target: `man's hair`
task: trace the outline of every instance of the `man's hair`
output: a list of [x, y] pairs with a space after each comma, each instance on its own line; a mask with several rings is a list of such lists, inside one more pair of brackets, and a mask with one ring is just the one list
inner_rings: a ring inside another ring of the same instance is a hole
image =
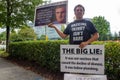
[[82, 7], [85, 13], [85, 9], [83, 5], [79, 4], [75, 6], [74, 9], [74, 13], [77, 7]]
[[55, 9], [55, 10], [59, 8], [64, 8], [66, 11], [66, 6], [64, 5], [58, 5], [60, 6], [56, 6]]

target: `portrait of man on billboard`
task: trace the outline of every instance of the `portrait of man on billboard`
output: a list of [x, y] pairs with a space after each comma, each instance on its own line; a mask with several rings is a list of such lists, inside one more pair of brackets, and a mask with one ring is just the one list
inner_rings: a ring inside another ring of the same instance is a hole
[[49, 24], [47, 23], [60, 24], [66, 24], [67, 10], [66, 12], [67, 8], [67, 2], [65, 1], [61, 2], [59, 2], [43, 5], [42, 5], [36, 8], [35, 12], [35, 16], [34, 23], [35, 21], [35, 26], [41, 26]]
[[54, 24], [62, 24], [66, 23], [66, 6], [64, 5], [59, 5], [61, 6], [56, 6], [54, 12], [55, 13], [54, 16], [55, 16], [54, 21], [51, 22]]

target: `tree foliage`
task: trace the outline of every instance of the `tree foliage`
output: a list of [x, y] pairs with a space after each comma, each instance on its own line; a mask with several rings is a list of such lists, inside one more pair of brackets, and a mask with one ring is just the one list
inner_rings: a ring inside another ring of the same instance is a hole
[[34, 31], [31, 27], [23, 27], [18, 33], [21, 38], [23, 41], [28, 40], [36, 40], [36, 35]]
[[119, 33], [118, 35], [115, 31], [114, 35], [113, 40], [119, 40]]
[[[28, 20], [33, 21], [34, 19], [34, 15], [35, 7], [42, 3], [42, 0], [4, 0], [0, 1], [0, 18], [1, 16], [0, 21], [4, 28], [6, 26], [8, 17], [7, 15], [9, 14], [9, 15], [10, 23], [9, 21], [10, 27], [20, 27], [25, 24], [26, 24], [27, 19]], [[9, 9], [9, 12], [6, 10]], [[9, 4], [10, 5], [7, 4], [8, 2]]]
[[11, 41], [23, 41], [32, 40], [36, 40], [36, 35], [33, 29], [34, 28], [24, 26], [19, 30], [16, 31], [18, 32], [12, 32], [10, 37]]
[[5, 31], [1, 33], [0, 36], [0, 41], [3, 41], [1, 40], [5, 41], [6, 39], [6, 32]]
[[110, 29], [110, 24], [104, 17], [100, 16], [96, 17], [95, 16], [92, 20], [92, 21], [94, 24], [99, 33], [100, 37], [99, 40], [107, 40], [109, 35], [111, 34]]
[[16, 32], [12, 32], [10, 36], [10, 41], [14, 42], [17, 41], [21, 41], [21, 39], [17, 33]]
[[20, 26], [25, 25], [27, 20], [33, 21], [35, 8], [38, 4], [42, 3], [42, 0], [0, 0], [0, 18], [1, 16], [0, 21], [0, 26], [2, 27], [6, 27], [6, 52], [10, 51], [9, 50], [9, 45], [10, 39], [9, 41], [10, 37], [9, 39], [10, 33], [10, 28], [22, 27]]

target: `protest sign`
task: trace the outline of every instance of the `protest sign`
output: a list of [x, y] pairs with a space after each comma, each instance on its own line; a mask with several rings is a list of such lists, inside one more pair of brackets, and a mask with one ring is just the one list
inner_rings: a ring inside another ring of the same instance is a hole
[[104, 45], [89, 45], [81, 49], [80, 47], [79, 49], [79, 45], [61, 45], [60, 48], [60, 60], [61, 68], [61, 72], [67, 72], [76, 73], [80, 73], [95, 74], [104, 74]]
[[106, 75], [85, 75], [73, 74], [64, 74], [64, 80], [107, 80], [107, 79]]

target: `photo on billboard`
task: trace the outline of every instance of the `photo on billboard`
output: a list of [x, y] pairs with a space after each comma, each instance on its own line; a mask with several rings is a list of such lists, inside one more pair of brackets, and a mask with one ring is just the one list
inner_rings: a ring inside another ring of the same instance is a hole
[[50, 23], [57, 24], [66, 24], [67, 20], [67, 1], [62, 1], [60, 2], [52, 3], [44, 5], [43, 5], [36, 7], [35, 11], [34, 24], [35, 22], [34, 26], [41, 26], [46, 25]]

